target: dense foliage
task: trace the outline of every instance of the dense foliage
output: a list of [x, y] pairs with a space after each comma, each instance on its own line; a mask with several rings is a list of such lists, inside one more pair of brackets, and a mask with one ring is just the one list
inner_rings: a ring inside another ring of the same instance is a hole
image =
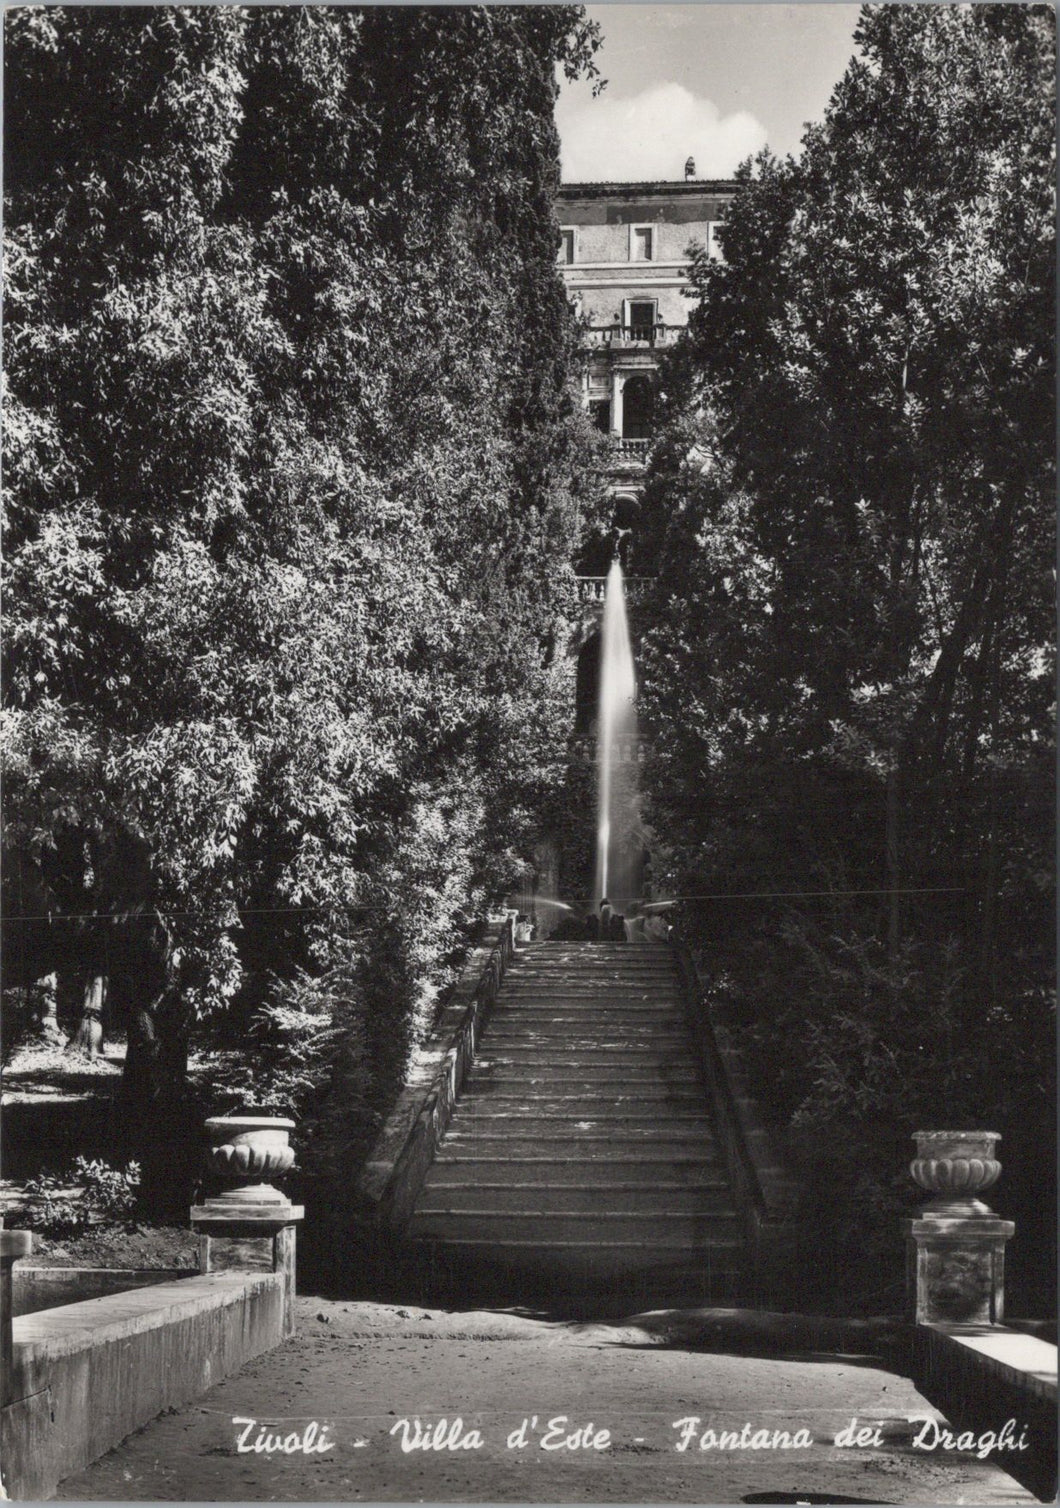
[[675, 885], [683, 894], [762, 897], [693, 904], [688, 919], [713, 962], [717, 987], [734, 993], [778, 1114], [798, 1135], [855, 1289], [878, 1304], [895, 1272], [874, 1267], [884, 1251], [897, 1255], [896, 1208], [915, 1193], [904, 1171], [911, 1131], [967, 1123], [1002, 1130], [1005, 1173], [997, 1200], [1024, 1221], [1020, 1250], [1033, 1265], [1054, 1235], [1037, 1168], [1052, 1142], [1054, 359], [1054, 27], [1044, 6], [866, 7], [857, 31], [858, 52], [798, 160], [746, 163], [721, 239], [725, 262], [695, 254], [691, 282], [699, 304], [665, 374], [666, 414], [644, 507], [660, 542], [660, 589], [643, 664], [646, 708], [656, 728], [652, 818], [673, 855]]
[[555, 66], [589, 71], [597, 37], [576, 8], [205, 7], [23, 8], [6, 14], [6, 599], [7, 913], [44, 919], [15, 926], [9, 956], [28, 980], [57, 967], [66, 993], [104, 976], [111, 1015], [130, 1029], [126, 1087], [134, 1134], [159, 1117], [180, 1080], [192, 1022], [220, 1015], [239, 1031], [255, 1025], [260, 1004], [306, 1010], [307, 980], [350, 968], [372, 1060], [402, 1062], [454, 960], [453, 948], [525, 858], [536, 810], [552, 784], [572, 691], [554, 644], [589, 488], [587, 428], [569, 389], [573, 330], [556, 260]]

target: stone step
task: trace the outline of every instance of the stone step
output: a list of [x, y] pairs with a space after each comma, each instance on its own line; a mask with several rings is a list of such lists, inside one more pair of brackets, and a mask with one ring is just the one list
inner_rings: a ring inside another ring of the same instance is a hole
[[665, 1029], [654, 1031], [640, 1029], [620, 1030], [601, 1028], [598, 1033], [582, 1030], [575, 1034], [558, 1027], [550, 1030], [510, 1029], [490, 1034], [483, 1040], [483, 1051], [494, 1052], [517, 1050], [555, 1054], [568, 1048], [572, 1051], [591, 1051], [597, 1049], [659, 1051], [672, 1050], [691, 1058], [691, 1048], [684, 1033]]
[[584, 1015], [599, 1010], [625, 1010], [633, 1016], [647, 1012], [659, 1016], [680, 1016], [682, 1022], [686, 1015], [679, 1001], [666, 999], [649, 991], [645, 994], [620, 994], [614, 991], [602, 992], [598, 995], [576, 994], [561, 990], [549, 995], [538, 989], [521, 994], [514, 990], [503, 994], [492, 1010], [495, 1014], [504, 1010], [519, 1012], [526, 1010], [568, 1010]]
[[716, 1146], [708, 1130], [656, 1125], [648, 1129], [636, 1129], [599, 1122], [588, 1131], [567, 1130], [536, 1134], [495, 1124], [492, 1128], [484, 1121], [460, 1130], [454, 1121], [442, 1145], [448, 1153], [468, 1153], [482, 1158], [500, 1153], [516, 1158], [561, 1152], [568, 1158], [588, 1162], [609, 1157], [633, 1157], [646, 1147], [670, 1156], [690, 1151], [706, 1156], [713, 1153]]
[[702, 1081], [694, 1064], [687, 1059], [681, 1063], [668, 1066], [639, 1063], [572, 1066], [565, 1063], [539, 1069], [531, 1064], [519, 1069], [492, 1066], [478, 1059], [472, 1069], [469, 1083], [481, 1083], [500, 1088], [510, 1086], [516, 1089], [553, 1086], [566, 1092], [566, 1086], [573, 1085], [593, 1090], [606, 1086], [633, 1090], [638, 1086], [702, 1086]]
[[625, 985], [599, 986], [534, 983], [505, 985], [501, 994], [501, 1003], [512, 1001], [523, 1003], [534, 1001], [549, 1003], [554, 1000], [569, 1000], [576, 1004], [590, 1004], [599, 1000], [636, 1005], [664, 1006], [675, 1009], [680, 1008], [681, 998], [677, 992], [668, 987]]
[[670, 1211], [706, 1216], [721, 1215], [735, 1219], [736, 1213], [726, 1181], [717, 1177], [713, 1183], [685, 1183], [672, 1181], [591, 1183], [556, 1185], [523, 1182], [453, 1181], [451, 1168], [436, 1173], [432, 1168], [417, 1207], [417, 1215], [426, 1215], [436, 1210], [451, 1212], [500, 1212], [557, 1214], [584, 1211], [606, 1200], [611, 1208], [620, 1200], [622, 1210], [631, 1213], [654, 1213], [661, 1219]]
[[691, 1068], [696, 1060], [691, 1050], [659, 1044], [655, 1045], [606, 1041], [589, 1046], [572, 1047], [561, 1053], [559, 1044], [554, 1042], [547, 1051], [540, 1045], [505, 1044], [493, 1049], [486, 1040], [482, 1043], [481, 1058], [475, 1059], [475, 1068], [505, 1066], [521, 1072], [529, 1066], [546, 1071], [556, 1068], [578, 1069], [595, 1066], [614, 1071], [627, 1066], [632, 1070], [638, 1066], [665, 1069], [672, 1066]]
[[503, 987], [500, 998], [500, 1004], [510, 1001], [522, 1004], [533, 1002], [547, 1004], [557, 1001], [588, 1005], [603, 1002], [607, 1003], [665, 1007], [677, 1010], [682, 1008], [682, 996], [669, 985], [637, 984], [588, 985], [534, 982], [522, 985], [514, 983]]
[[517, 956], [537, 954], [604, 954], [608, 952], [621, 952], [631, 955], [649, 955], [672, 956], [669, 946], [661, 942], [649, 942], [623, 943], [590, 939], [566, 941], [547, 939], [538, 939], [518, 946]]
[[578, 1002], [567, 999], [543, 1000], [536, 998], [524, 1001], [502, 999], [487, 1019], [487, 1027], [498, 1021], [545, 1020], [564, 1018], [575, 1024], [593, 1025], [599, 1021], [649, 1025], [657, 1021], [669, 1023], [687, 1030], [687, 1018], [682, 1010], [677, 1007], [609, 1001]]
[[513, 966], [505, 973], [503, 987], [536, 986], [555, 988], [570, 986], [589, 989], [608, 988], [641, 988], [651, 984], [677, 991], [679, 986], [677, 976], [672, 968], [633, 967], [629, 968], [608, 968], [592, 967], [583, 969], [538, 968]]
[[569, 965], [598, 968], [610, 967], [628, 967], [638, 964], [651, 964], [674, 967], [674, 955], [668, 947], [614, 942], [596, 943], [586, 941], [568, 945], [540, 942], [518, 947], [509, 967], [518, 967], [530, 964], [546, 967]]
[[625, 977], [647, 975], [674, 978], [677, 972], [672, 958], [664, 957], [639, 956], [629, 951], [616, 951], [612, 955], [591, 960], [570, 958], [566, 959], [557, 958], [527, 957], [521, 954], [511, 962], [505, 974], [505, 979], [522, 975], [590, 977], [594, 978]]
[[613, 989], [547, 988], [536, 986], [523, 989], [503, 989], [493, 1009], [532, 1009], [545, 1010], [553, 1008], [587, 1011], [602, 1009], [649, 1010], [660, 1013], [669, 1013], [685, 1019], [686, 1013], [681, 997], [673, 992], [649, 987], [645, 989]]
[[676, 1009], [681, 1007], [683, 998], [670, 982], [652, 981], [637, 982], [631, 981], [618, 982], [532, 981], [506, 981], [501, 993], [501, 1001], [514, 1000], [521, 1002], [532, 1000], [550, 1001], [566, 999], [587, 1003], [604, 1000], [637, 1004], [664, 1004]]
[[573, 1038], [559, 1033], [505, 1033], [483, 1043], [483, 1050], [492, 1057], [518, 1054], [533, 1061], [547, 1060], [561, 1054], [608, 1053], [619, 1059], [623, 1053], [636, 1054], [641, 1061], [651, 1058], [657, 1061], [694, 1061], [690, 1045], [678, 1034], [632, 1035], [625, 1037], [612, 1031], [602, 1033], [597, 1037], [583, 1033]]
[[467, 1097], [481, 1096], [485, 1098], [520, 1098], [539, 1095], [559, 1099], [567, 1096], [624, 1098], [644, 1094], [652, 1105], [672, 1094], [680, 1095], [693, 1094], [700, 1105], [707, 1108], [707, 1096], [700, 1080], [694, 1076], [675, 1077], [661, 1073], [651, 1076], [646, 1073], [633, 1077], [604, 1076], [593, 1078], [575, 1075], [565, 1078], [534, 1073], [496, 1077], [485, 1071], [473, 1070], [463, 1092]]
[[661, 1086], [638, 1086], [626, 1094], [614, 1092], [557, 1094], [544, 1088], [533, 1092], [498, 1092], [491, 1087], [476, 1084], [473, 1077], [460, 1103], [459, 1115], [465, 1106], [473, 1115], [490, 1108], [503, 1113], [529, 1112], [538, 1115], [579, 1115], [607, 1109], [628, 1111], [638, 1106], [649, 1107], [652, 1114], [664, 1115], [670, 1105], [685, 1112], [692, 1106], [705, 1114], [704, 1098], [697, 1086], [684, 1086], [679, 1090]]
[[511, 1014], [561, 1012], [589, 1017], [602, 1012], [615, 1012], [631, 1016], [666, 1017], [683, 1021], [687, 1019], [684, 1010], [678, 1002], [661, 999], [650, 991], [644, 997], [605, 995], [595, 996], [583, 995], [579, 996], [558, 992], [550, 997], [535, 991], [521, 996], [516, 993], [503, 992], [491, 1016], [504, 1013]]
[[546, 1034], [553, 1030], [560, 1030], [571, 1036], [594, 1036], [602, 1030], [606, 1037], [628, 1032], [632, 1036], [649, 1036], [653, 1033], [678, 1034], [688, 1039], [688, 1027], [677, 1016], [619, 1015], [609, 1010], [577, 1016], [565, 1012], [533, 1013], [520, 1010], [506, 1010], [493, 1017], [483, 1034], [483, 1042], [490, 1036], [496, 1036], [513, 1031], [539, 1031]]
[[671, 1105], [687, 1110], [692, 1105], [706, 1112], [705, 1095], [700, 1085], [691, 1080], [676, 1084], [641, 1082], [623, 1086], [605, 1082], [581, 1086], [571, 1080], [561, 1086], [547, 1081], [499, 1085], [492, 1081], [478, 1078], [473, 1072], [460, 1103], [505, 1109], [519, 1105], [549, 1106], [548, 1114], [579, 1113], [579, 1107], [610, 1106], [634, 1107], [639, 1104], [649, 1106], [651, 1115], [660, 1114], [660, 1107]]
[[593, 964], [584, 966], [552, 964], [512, 964], [505, 973], [504, 984], [526, 980], [557, 983], [579, 982], [594, 986], [609, 983], [622, 984], [643, 981], [654, 981], [675, 987], [678, 976], [672, 964], [624, 963], [619, 962], [614, 964]]
[[674, 984], [679, 976], [671, 963], [658, 963], [616, 960], [583, 965], [553, 961], [541, 963], [513, 963], [505, 973], [504, 982], [527, 979], [562, 981], [582, 981], [594, 984], [598, 983], [652, 980]]
[[742, 1245], [742, 1232], [734, 1215], [690, 1214], [680, 1211], [654, 1212], [597, 1211], [557, 1214], [537, 1210], [518, 1213], [504, 1210], [483, 1212], [437, 1209], [432, 1202], [418, 1205], [407, 1232], [413, 1237], [430, 1235], [441, 1239], [525, 1241], [544, 1247], [570, 1242], [642, 1243], [648, 1250], [682, 1249], [690, 1253], [705, 1247], [734, 1249]]
[[590, 1162], [592, 1184], [599, 1189], [631, 1182], [639, 1184], [656, 1180], [661, 1184], [728, 1187], [721, 1155], [711, 1148], [677, 1152], [647, 1147], [611, 1157], [602, 1156], [576, 1161], [564, 1156], [538, 1154], [512, 1155], [501, 1152], [486, 1154], [465, 1144], [464, 1151], [444, 1149], [435, 1159], [431, 1172], [442, 1179], [469, 1185], [478, 1181], [497, 1184], [498, 1180], [527, 1187], [583, 1186], [590, 1173], [585, 1164]]
[[558, 1003], [551, 1006], [532, 1005], [525, 1008], [508, 1004], [494, 1012], [486, 1026], [486, 1032], [516, 1028], [520, 1029], [547, 1028], [557, 1024], [575, 1032], [603, 1029], [641, 1031], [666, 1030], [688, 1034], [688, 1028], [684, 1018], [677, 1012], [598, 1006], [582, 1010]]
[[617, 946], [608, 950], [598, 949], [594, 956], [578, 955], [545, 954], [519, 950], [509, 964], [505, 975], [526, 972], [612, 975], [640, 972], [651, 972], [673, 975], [676, 971], [675, 961], [671, 953]]
[[459, 1105], [451, 1123], [458, 1129], [472, 1121], [476, 1126], [488, 1121], [509, 1123], [521, 1134], [529, 1134], [535, 1125], [543, 1131], [566, 1128], [573, 1132], [592, 1128], [590, 1123], [605, 1122], [616, 1127], [643, 1128], [712, 1126], [705, 1107], [699, 1098], [672, 1105], [666, 1104], [644, 1108], [637, 1102], [600, 1101], [590, 1113], [583, 1114], [573, 1107], [556, 1107], [530, 1101], [494, 1106], [487, 1097], [479, 1100], [464, 1099]]
[[487, 1060], [516, 1053], [549, 1062], [566, 1053], [587, 1055], [597, 1051], [609, 1053], [608, 1062], [626, 1051], [640, 1064], [653, 1057], [660, 1062], [675, 1061], [695, 1062], [691, 1047], [680, 1034], [669, 1032], [650, 1033], [633, 1031], [627, 1035], [611, 1030], [603, 1030], [597, 1035], [583, 1031], [574, 1036], [557, 1029], [553, 1031], [506, 1031], [483, 1041], [482, 1050]]

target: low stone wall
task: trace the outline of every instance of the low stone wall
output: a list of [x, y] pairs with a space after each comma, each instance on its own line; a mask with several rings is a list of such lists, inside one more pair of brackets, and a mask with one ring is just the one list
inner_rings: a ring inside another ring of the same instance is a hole
[[0, 1454], [4, 1492], [10, 1499], [39, 1500], [49, 1495], [63, 1478], [83, 1468], [167, 1408], [186, 1403], [283, 1340], [285, 1301], [283, 1273], [223, 1273], [199, 1275], [25, 1315], [13, 1321], [11, 1375], [0, 1423]]
[[1012, 1421], [1008, 1432], [1018, 1448], [1001, 1448], [995, 1453], [996, 1462], [1043, 1501], [1055, 1502], [1057, 1487], [1057, 1348], [1043, 1340], [1000, 1326], [955, 1327], [938, 1324], [916, 1324], [913, 1341], [913, 1379], [919, 1391], [945, 1414], [954, 1432], [999, 1433]]
[[490, 925], [481, 945], [472, 952], [449, 1002], [422, 1053], [419, 1064], [398, 1099], [366, 1163], [358, 1183], [358, 1193], [366, 1200], [382, 1228], [398, 1232], [409, 1220], [475, 1054], [477, 1044], [514, 951], [514, 922], [511, 916]]
[[197, 1268], [173, 1269], [120, 1269], [64, 1267], [32, 1267], [21, 1263], [14, 1268], [12, 1313], [15, 1317], [136, 1289], [189, 1278], [196, 1275]]

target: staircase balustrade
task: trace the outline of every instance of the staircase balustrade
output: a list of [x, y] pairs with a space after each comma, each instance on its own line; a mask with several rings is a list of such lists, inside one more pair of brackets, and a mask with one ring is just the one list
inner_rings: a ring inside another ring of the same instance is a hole
[[596, 349], [669, 346], [675, 342], [685, 327], [681, 324], [653, 323], [616, 324], [601, 326], [590, 326], [582, 331], [582, 348]]
[[798, 1217], [802, 1189], [777, 1156], [771, 1137], [744, 1082], [741, 1055], [728, 1036], [722, 1007], [708, 1005], [708, 992], [691, 950], [680, 937], [672, 937], [671, 941], [714, 1112], [714, 1123], [738, 1207], [743, 1217], [757, 1303], [783, 1303], [788, 1293], [806, 1282], [807, 1274], [799, 1258], [806, 1237]]
[[449, 1001], [374, 1146], [358, 1182], [357, 1191], [371, 1206], [381, 1227], [397, 1232], [407, 1223], [445, 1131], [515, 949], [514, 933], [515, 913], [490, 922], [483, 943], [472, 952]]
[[[651, 754], [651, 744], [646, 740], [639, 740], [613, 744], [610, 751], [610, 763], [615, 764], [644, 764]], [[575, 740], [571, 746], [573, 759], [586, 762], [599, 762], [602, 752], [597, 740], [593, 736]]]
[[[607, 578], [602, 576], [577, 576], [578, 602], [603, 605]], [[654, 577], [642, 575], [624, 577], [624, 586], [627, 603], [634, 603], [644, 600], [655, 581]]]

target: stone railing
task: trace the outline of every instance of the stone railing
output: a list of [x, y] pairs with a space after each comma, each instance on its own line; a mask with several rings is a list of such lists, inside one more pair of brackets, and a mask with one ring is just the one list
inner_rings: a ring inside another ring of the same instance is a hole
[[[601, 576], [578, 576], [577, 581], [578, 600], [582, 603], [603, 604], [605, 597], [607, 577]], [[627, 603], [638, 603], [646, 597], [656, 578], [648, 576], [629, 576], [622, 579]]]
[[603, 326], [591, 326], [582, 331], [582, 344], [584, 349], [655, 347], [672, 345], [678, 338], [685, 326], [659, 322], [655, 323], [614, 324]]
[[806, 1269], [800, 1257], [805, 1255], [807, 1233], [798, 1214], [803, 1190], [783, 1163], [754, 1097], [749, 1094], [741, 1054], [730, 1036], [724, 1002], [708, 1003], [708, 992], [691, 951], [680, 938], [674, 938], [673, 946], [691, 1026], [709, 1089], [717, 1133], [729, 1178], [743, 1222], [754, 1288], [752, 1299], [757, 1306], [784, 1306], [805, 1282]]
[[[642, 764], [650, 757], [651, 745], [646, 739], [636, 739], [617, 742], [611, 746], [611, 764]], [[593, 736], [574, 740], [571, 745], [572, 757], [576, 760], [595, 763], [601, 758], [601, 751], [597, 741]]]
[[384, 1126], [363, 1169], [357, 1187], [383, 1229], [398, 1233], [408, 1222], [475, 1055], [477, 1045], [515, 950], [514, 913], [490, 923], [481, 945], [472, 952], [450, 1000]]
[[617, 438], [617, 448], [619, 457], [623, 460], [643, 464], [651, 443], [650, 439], [645, 438], [641, 439]]

